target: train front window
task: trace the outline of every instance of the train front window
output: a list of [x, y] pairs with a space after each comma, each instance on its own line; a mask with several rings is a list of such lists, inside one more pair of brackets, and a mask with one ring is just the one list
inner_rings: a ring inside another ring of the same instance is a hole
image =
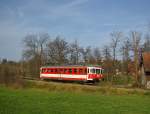
[[94, 69], [90, 69], [90, 73], [95, 73], [95, 69], [93, 68]]
[[101, 70], [100, 69], [96, 69], [96, 74], [100, 74], [101, 72]]
[[104, 69], [102, 69], [101, 72], [102, 75], [104, 73]]

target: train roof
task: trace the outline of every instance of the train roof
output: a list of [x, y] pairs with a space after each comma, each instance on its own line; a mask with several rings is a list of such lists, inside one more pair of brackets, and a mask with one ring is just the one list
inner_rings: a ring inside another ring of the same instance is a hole
[[99, 68], [103, 68], [100, 66], [86, 66], [74, 65], [67, 65], [69, 66], [65, 65], [67, 66], [43, 66], [40, 68], [81, 68], [94, 67], [92, 68], [96, 67]]

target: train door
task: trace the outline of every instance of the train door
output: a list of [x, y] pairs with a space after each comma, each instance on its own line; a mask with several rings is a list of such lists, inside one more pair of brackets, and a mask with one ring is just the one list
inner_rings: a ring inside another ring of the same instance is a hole
[[95, 73], [95, 69], [92, 67], [88, 67], [88, 71], [87, 78], [88, 76], [87, 80], [93, 80], [93, 77]]

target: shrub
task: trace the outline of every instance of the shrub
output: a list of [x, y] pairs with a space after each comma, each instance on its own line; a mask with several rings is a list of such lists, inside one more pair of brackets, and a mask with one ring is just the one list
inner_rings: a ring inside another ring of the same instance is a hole
[[9, 64], [11, 63], [6, 63], [4, 64], [0, 64], [0, 83], [6, 85], [6, 86], [11, 85], [15, 85], [16, 87], [23, 84], [23, 80], [21, 78], [21, 71], [19, 70], [21, 70], [18, 64], [16, 63], [11, 64], [13, 63]]

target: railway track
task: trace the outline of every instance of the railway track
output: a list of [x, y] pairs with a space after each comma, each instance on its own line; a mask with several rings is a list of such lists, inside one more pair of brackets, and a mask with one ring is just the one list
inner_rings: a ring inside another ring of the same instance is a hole
[[78, 81], [68, 81], [64, 80], [66, 81], [60, 80], [41, 80], [40, 78], [26, 77], [22, 77], [23, 80], [27, 80], [34, 81], [41, 82], [45, 83], [43, 82], [48, 83], [48, 82], [52, 83], [65, 84], [71, 84], [76, 85], [74, 84], [78, 85], [82, 85], [93, 86], [97, 86], [100, 84], [98, 83], [86, 82], [80, 81], [82, 82]]
[[29, 80], [35, 80], [40, 81], [40, 78], [27, 77], [22, 77], [22, 79]]

